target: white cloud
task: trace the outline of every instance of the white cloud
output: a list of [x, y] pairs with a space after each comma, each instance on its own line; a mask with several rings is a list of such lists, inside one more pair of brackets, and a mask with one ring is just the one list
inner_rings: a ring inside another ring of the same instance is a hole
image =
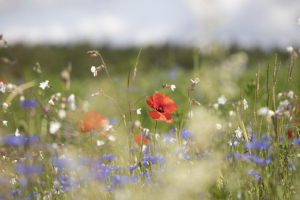
[[175, 42], [179, 44], [204, 44], [211, 40], [217, 40], [225, 42], [237, 41], [245, 45], [251, 45], [256, 44], [268, 46], [273, 45], [279, 45], [283, 48], [292, 45], [300, 45], [299, 34], [299, 28], [297, 21], [299, 14], [300, 1], [293, 1], [285, 2], [270, 0], [217, 0], [211, 1], [189, 0], [169, 0], [161, 1], [157, 0], [147, 1], [129, 0], [125, 4], [120, 1], [72, 0], [28, 0], [25, 4], [20, 0], [16, 0], [14, 5], [10, 1], [0, 0], [0, 23], [1, 31], [10, 44], [19, 41], [30, 43], [54, 43], [63, 44], [70, 42], [91, 41], [89, 42], [111, 44], [116, 46], [156, 44], [170, 42]]

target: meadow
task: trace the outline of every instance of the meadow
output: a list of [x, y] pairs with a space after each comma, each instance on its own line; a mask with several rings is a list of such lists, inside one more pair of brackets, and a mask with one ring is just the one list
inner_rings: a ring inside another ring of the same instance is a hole
[[84, 44], [66, 47], [50, 46], [29, 47], [22, 45], [9, 46], [3, 35], [1, 39], [0, 60], [0, 99], [1, 103], [0, 122], [0, 167], [0, 199], [299, 199], [300, 141], [299, 69], [298, 50], [294, 49], [288, 52], [277, 49], [268, 52], [257, 49], [243, 50], [237, 47], [225, 48], [214, 43], [206, 49], [167, 46], [120, 49], [93, 46]]

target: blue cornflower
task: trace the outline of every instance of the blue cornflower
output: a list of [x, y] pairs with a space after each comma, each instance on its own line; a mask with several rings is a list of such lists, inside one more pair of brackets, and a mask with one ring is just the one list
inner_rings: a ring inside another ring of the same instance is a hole
[[254, 133], [249, 133], [249, 139], [252, 141], [256, 140], [257, 137], [256, 136]]
[[118, 123], [118, 119], [115, 117], [108, 117], [107, 116], [108, 124], [113, 125]]
[[138, 181], [138, 175], [131, 176], [121, 175], [115, 175], [112, 177], [111, 184], [111, 185], [115, 186], [118, 185], [123, 186], [130, 182], [135, 183]]
[[168, 131], [171, 133], [176, 133], [176, 128], [173, 128]]
[[261, 158], [257, 156], [256, 156], [252, 158], [252, 161], [258, 164], [269, 164], [271, 161], [271, 156], [269, 156], [269, 157], [265, 159], [266, 158]]
[[22, 107], [36, 107], [37, 103], [36, 99], [26, 99], [24, 100], [19, 102], [19, 106]]
[[182, 128], [181, 135], [183, 139], [190, 139], [194, 137], [194, 136], [193, 132], [187, 129], [183, 129]]
[[109, 185], [107, 186], [102, 187], [103, 190], [106, 191], [111, 191], [112, 189], [113, 188]]
[[102, 158], [105, 160], [111, 161], [115, 159], [114, 158], [117, 156], [111, 153], [108, 154], [103, 154]]
[[267, 134], [263, 134], [261, 137], [262, 140], [272, 140], [272, 136], [270, 134], [268, 138]]
[[295, 144], [300, 145], [300, 138], [295, 138], [294, 141]]
[[130, 165], [129, 168], [132, 172], [134, 170], [137, 169], [137, 165]]
[[266, 149], [267, 145], [268, 147], [270, 143], [267, 141], [262, 140], [260, 141], [254, 141], [246, 143], [245, 142], [245, 146], [246, 148], [257, 149]]
[[258, 172], [258, 171], [251, 169], [250, 169], [246, 172], [251, 175], [253, 175], [256, 179], [257, 177], [258, 182], [259, 181], [261, 177], [259, 173]]
[[44, 169], [45, 168], [41, 165], [27, 165], [23, 163], [18, 163], [15, 165], [15, 169], [18, 173], [27, 174], [32, 174], [37, 173], [35, 174], [41, 173]]
[[162, 137], [162, 141], [164, 142], [168, 141], [166, 142], [172, 142], [172, 143], [177, 140], [172, 136], [174, 135], [168, 134], [163, 134]]
[[14, 146], [27, 145], [38, 142], [39, 140], [40, 139], [38, 134], [35, 134], [31, 136], [23, 135], [15, 136], [17, 135], [5, 135], [3, 139], [3, 143], [7, 145]]
[[30, 200], [34, 198], [34, 199], [39, 198], [41, 197], [40, 193], [34, 192], [30, 194], [29, 193], [26, 197], [26, 200]]
[[183, 155], [183, 158], [186, 160], [190, 161], [191, 159], [192, 158], [188, 155]]
[[147, 176], [145, 180], [146, 183], [151, 183], [151, 177], [149, 176]]

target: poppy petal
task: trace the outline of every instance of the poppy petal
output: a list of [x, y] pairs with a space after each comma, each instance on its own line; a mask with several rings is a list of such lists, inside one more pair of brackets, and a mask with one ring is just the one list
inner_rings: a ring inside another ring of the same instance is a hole
[[143, 144], [147, 144], [151, 141], [147, 138], [145, 138], [143, 137], [141, 141], [141, 135], [139, 134], [135, 134], [134, 137], [135, 142], [137, 142], [140, 146], [143, 142]]
[[83, 121], [81, 120], [77, 120], [76, 123], [76, 128], [81, 132], [83, 132]]
[[147, 104], [152, 108], [155, 109], [159, 109], [157, 108], [162, 107], [165, 113], [172, 113], [177, 110], [177, 106], [175, 102], [167, 95], [163, 93], [154, 93], [154, 94], [150, 96], [147, 100]]
[[147, 103], [151, 108], [156, 109], [154, 103], [154, 95], [152, 95], [147, 99]]
[[109, 124], [106, 118], [97, 112], [93, 111], [88, 111], [90, 112], [86, 112], [83, 116], [83, 121], [81, 120], [77, 120], [76, 122], [76, 126], [80, 131], [84, 133], [89, 132], [93, 129], [100, 134], [106, 135], [105, 134], [107, 133], [102, 130]]
[[159, 121], [165, 121], [169, 123], [171, 123], [173, 120], [169, 114], [167, 113], [161, 113], [157, 111], [147, 111], [152, 118]]

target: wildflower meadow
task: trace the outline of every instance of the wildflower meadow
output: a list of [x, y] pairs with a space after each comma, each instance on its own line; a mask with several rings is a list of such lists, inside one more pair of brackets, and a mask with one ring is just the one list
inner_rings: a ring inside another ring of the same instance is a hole
[[62, 53], [71, 51], [53, 47], [37, 49], [11, 46], [1, 34], [0, 122], [0, 199], [179, 199], [299, 199], [300, 173], [300, 152], [299, 53], [296, 48], [290, 47], [284, 52], [273, 52], [265, 56], [259, 55], [259, 61], [253, 59], [256, 52], [251, 54], [241, 50], [230, 51], [219, 46], [214, 46], [205, 53], [198, 49], [187, 50], [174, 48], [164, 52], [174, 52], [164, 57], [160, 49], [142, 48], [127, 53], [120, 51], [110, 56], [107, 49], [98, 50], [84, 45], [74, 54], [64, 57]]

